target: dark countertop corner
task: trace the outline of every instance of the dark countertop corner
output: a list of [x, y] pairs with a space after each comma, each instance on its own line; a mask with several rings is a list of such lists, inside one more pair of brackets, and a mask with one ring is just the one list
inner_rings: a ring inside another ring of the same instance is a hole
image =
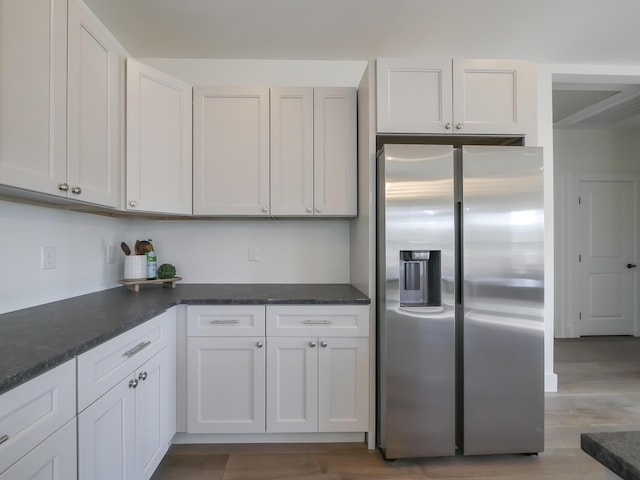
[[581, 448], [588, 454], [611, 471], [625, 480], [640, 480], [640, 431], [625, 431], [621, 432], [613, 432], [581, 433]]

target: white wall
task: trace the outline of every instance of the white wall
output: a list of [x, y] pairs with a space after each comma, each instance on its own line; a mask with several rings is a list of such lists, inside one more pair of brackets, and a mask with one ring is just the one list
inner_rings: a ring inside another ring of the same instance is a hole
[[[43, 207], [0, 201], [0, 263], [2, 270], [0, 277], [0, 313], [80, 295], [116, 286], [121, 275], [123, 262], [119, 244], [130, 228], [130, 221]], [[57, 260], [56, 270], [41, 270], [41, 249], [44, 245], [56, 247]], [[117, 264], [106, 264], [106, 250], [108, 244], [117, 245]]]
[[[231, 220], [213, 219], [209, 220], [176, 220], [168, 221], [150, 220], [136, 221], [130, 240], [151, 238], [158, 257], [158, 264], [171, 263], [176, 267], [178, 275], [183, 278], [182, 283], [349, 283], [349, 220]], [[259, 262], [248, 262], [248, 246], [258, 247]]]

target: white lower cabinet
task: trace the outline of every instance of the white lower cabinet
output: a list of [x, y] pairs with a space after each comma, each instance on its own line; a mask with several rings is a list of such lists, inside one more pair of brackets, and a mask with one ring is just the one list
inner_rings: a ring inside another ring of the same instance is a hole
[[169, 369], [169, 349], [165, 348], [146, 362], [130, 375], [106, 393], [79, 415], [79, 478], [95, 480], [144, 479], [150, 478], [169, 446], [164, 429], [164, 416], [166, 409], [166, 381], [163, 374]]
[[77, 478], [76, 421], [75, 417], [21, 459], [0, 475], [0, 480], [72, 480]]
[[231, 434], [252, 433], [367, 432], [369, 423], [369, 374], [368, 306], [337, 305], [305, 306], [187, 306], [187, 433]]
[[265, 337], [190, 337], [187, 341], [188, 355], [187, 364], [188, 400], [187, 429], [188, 433], [259, 433], [265, 431]]
[[[78, 389], [80, 398], [78, 418], [78, 474], [80, 480], [146, 480], [151, 477], [170, 445], [176, 428], [175, 333], [175, 310], [171, 310], [83, 354], [78, 357]], [[110, 386], [96, 378], [110, 378]]]
[[368, 393], [369, 359], [367, 338], [313, 337], [269, 337], [267, 355], [267, 432], [351, 432], [366, 431], [368, 426]]

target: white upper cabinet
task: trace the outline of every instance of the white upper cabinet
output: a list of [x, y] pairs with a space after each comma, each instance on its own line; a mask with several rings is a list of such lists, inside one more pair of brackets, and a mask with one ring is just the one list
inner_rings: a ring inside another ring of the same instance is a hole
[[68, 145], [67, 182], [71, 196], [83, 201], [117, 208], [119, 199], [121, 144], [120, 129], [123, 119], [121, 79], [124, 73], [124, 57], [118, 51], [118, 43], [80, 0], [69, 0], [68, 47]]
[[65, 197], [66, 193], [58, 188], [66, 182], [66, 120], [67, 60], [67, 0], [0, 0], [0, 31], [2, 35], [0, 49], [0, 184]]
[[314, 209], [314, 88], [302, 88], [271, 88], [271, 167], [270, 171], [271, 187], [271, 215], [313, 215]]
[[528, 62], [509, 60], [396, 59], [382, 58], [377, 60], [377, 124], [379, 133], [396, 133], [461, 134], [466, 135], [485, 134], [526, 135], [535, 132], [535, 67]]
[[192, 214], [192, 86], [182, 81], [134, 60], [128, 59], [127, 64], [127, 77], [126, 210], [136, 211], [187, 214]]
[[314, 214], [326, 216], [357, 216], [357, 121], [356, 92], [355, 88], [314, 88]]
[[265, 87], [196, 87], [194, 91], [194, 215], [236, 215], [265, 216], [269, 214], [269, 89]]

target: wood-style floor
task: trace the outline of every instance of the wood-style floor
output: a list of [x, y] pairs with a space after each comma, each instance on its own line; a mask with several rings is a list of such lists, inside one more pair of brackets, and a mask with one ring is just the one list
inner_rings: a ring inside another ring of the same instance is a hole
[[555, 370], [559, 377], [558, 393], [546, 394], [545, 451], [537, 456], [514, 455], [401, 460], [386, 463], [377, 451], [369, 451], [364, 444], [333, 444], [173, 445], [151, 480], [254, 480], [258, 479], [353, 480], [465, 479], [564, 480], [603, 480], [605, 468], [579, 449], [579, 433], [586, 432], [640, 429], [640, 338], [622, 337], [593, 337], [584, 339], [555, 340]]

